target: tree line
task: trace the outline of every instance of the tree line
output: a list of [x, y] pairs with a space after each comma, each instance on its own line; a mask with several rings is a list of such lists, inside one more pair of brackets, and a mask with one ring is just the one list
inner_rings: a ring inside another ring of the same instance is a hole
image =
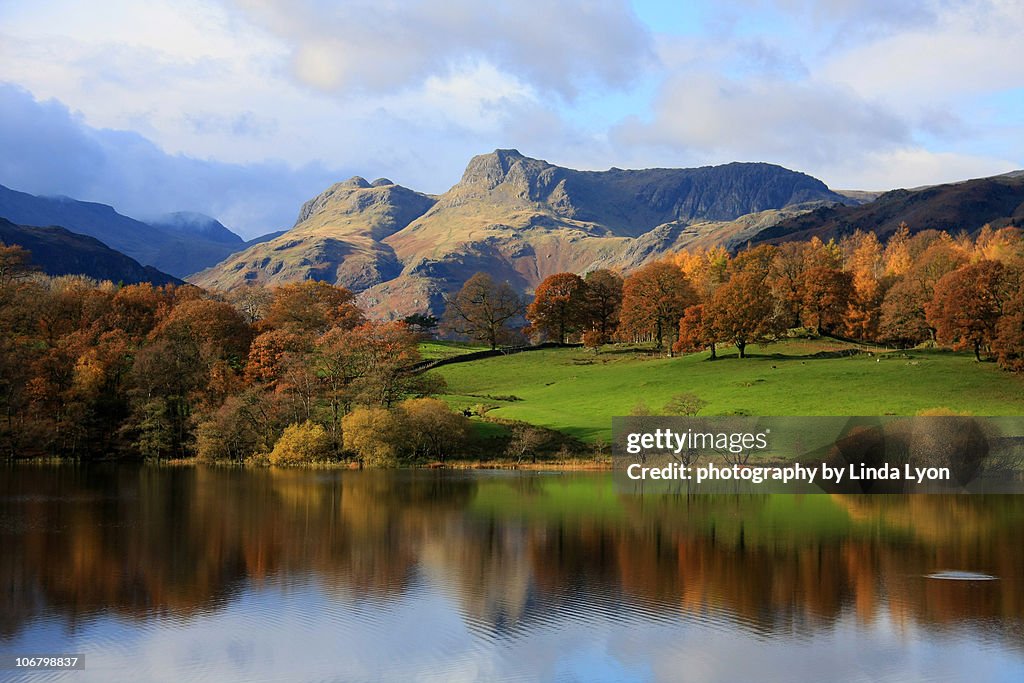
[[135, 453], [150, 458], [198, 457], [212, 461], [260, 461], [282, 464], [350, 458], [368, 465], [387, 466], [403, 461], [442, 459], [460, 448], [468, 433], [467, 419], [431, 396], [444, 387], [438, 376], [409, 374], [405, 369], [420, 360], [417, 335], [405, 323], [368, 321], [347, 289], [309, 280], [272, 289], [247, 286], [222, 299], [192, 286], [116, 285], [76, 276], [44, 277], [29, 268], [29, 254], [17, 246], [0, 246], [0, 446], [9, 456], [49, 455], [91, 458]]
[[[808, 240], [750, 247], [733, 254], [721, 247], [692, 252], [686, 250], [643, 266], [622, 277], [611, 270], [597, 270], [584, 275], [557, 273], [541, 281], [529, 306], [516, 299], [507, 284], [498, 285], [483, 274], [477, 274], [449, 303], [446, 320], [454, 322], [453, 330], [492, 343], [506, 333], [501, 327], [523, 313], [529, 324], [521, 331], [536, 340], [579, 341], [595, 348], [610, 341], [649, 342], [672, 353], [706, 350], [716, 359], [719, 345], [734, 345], [742, 359], [749, 345], [763, 345], [784, 337], [790, 329], [806, 327], [820, 334], [905, 348], [928, 343], [972, 352], [978, 360], [992, 359], [1011, 372], [1024, 370], [1024, 235], [1019, 228], [983, 228], [975, 238], [932, 230], [912, 234], [903, 224], [884, 245], [874, 233], [858, 231], [837, 241]], [[478, 304], [492, 311], [500, 299], [502, 316], [476, 314]]]
[[[441, 377], [407, 372], [420, 360], [418, 341], [440, 321], [422, 313], [400, 322], [368, 321], [347, 289], [311, 280], [275, 288], [243, 287], [221, 298], [191, 286], [117, 285], [76, 276], [46, 277], [33, 271], [27, 251], [0, 244], [0, 446], [7, 455], [197, 457], [214, 460], [288, 463], [349, 458], [371, 465], [442, 459], [462, 448], [469, 432], [467, 419], [431, 396], [444, 391]], [[612, 341], [648, 342], [671, 353], [708, 349], [714, 358], [721, 344], [734, 345], [742, 358], [749, 344], [768, 344], [800, 326], [835, 336], [907, 347], [927, 342], [968, 351], [1012, 371], [1024, 371], [1024, 238], [1018, 228], [982, 229], [974, 239], [930, 230], [911, 235], [905, 225], [883, 245], [873, 233], [856, 233], [838, 241], [813, 240], [747, 248], [733, 255], [721, 248], [675, 254], [622, 275], [610, 270], [555, 274], [542, 281], [529, 304], [509, 285], [480, 272], [449, 298], [442, 325], [448, 333], [472, 337], [492, 347], [518, 339], [578, 341], [595, 348]]]

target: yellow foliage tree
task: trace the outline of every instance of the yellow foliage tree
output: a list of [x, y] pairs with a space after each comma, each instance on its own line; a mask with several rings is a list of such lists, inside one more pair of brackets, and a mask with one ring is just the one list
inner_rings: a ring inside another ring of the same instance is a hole
[[357, 408], [343, 418], [342, 423], [343, 442], [345, 449], [356, 454], [359, 459], [368, 467], [397, 467], [404, 446], [408, 443], [408, 432], [403, 413], [382, 408]]
[[325, 460], [331, 455], [331, 440], [327, 433], [321, 425], [310, 421], [299, 424], [295, 422], [287, 427], [275, 445], [269, 457], [271, 464], [276, 465], [295, 465]]
[[408, 432], [417, 455], [430, 458], [436, 458], [443, 461], [445, 457], [456, 453], [466, 440], [469, 429], [469, 421], [463, 415], [453, 412], [444, 401], [431, 398], [417, 398], [404, 401], [399, 405], [405, 416]]

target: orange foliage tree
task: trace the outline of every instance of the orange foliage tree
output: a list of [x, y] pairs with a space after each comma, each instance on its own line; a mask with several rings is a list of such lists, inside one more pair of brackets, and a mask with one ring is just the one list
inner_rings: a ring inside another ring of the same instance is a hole
[[654, 338], [659, 349], [664, 347], [665, 338], [669, 337], [672, 343], [678, 331], [679, 320], [688, 307], [697, 303], [696, 293], [681, 269], [668, 261], [655, 261], [636, 270], [625, 279], [623, 289], [623, 299], [620, 323], [620, 335], [636, 338]]
[[982, 351], [989, 348], [994, 338], [998, 321], [1009, 295], [1006, 268], [1001, 262], [984, 260], [963, 267], [946, 275], [936, 284], [933, 298], [927, 307], [928, 320], [935, 327], [938, 341], [952, 345], [957, 350], [972, 350], [976, 359], [980, 361]]
[[571, 273], [557, 273], [546, 278], [538, 285], [533, 302], [527, 307], [526, 317], [534, 328], [563, 344], [567, 342], [570, 335], [580, 331], [586, 323], [587, 304], [586, 291], [587, 286], [581, 276]]

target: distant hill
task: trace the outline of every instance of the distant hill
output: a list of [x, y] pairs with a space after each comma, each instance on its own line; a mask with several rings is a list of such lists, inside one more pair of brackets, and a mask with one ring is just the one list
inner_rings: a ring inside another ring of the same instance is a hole
[[759, 233], [754, 241], [775, 243], [792, 240], [805, 240], [815, 236], [824, 240], [852, 233], [857, 229], [876, 232], [881, 239], [888, 238], [904, 221], [912, 232], [930, 229], [973, 233], [986, 224], [996, 227], [1024, 225], [1024, 173], [1018, 172], [996, 176], [910, 190], [900, 189], [884, 193], [872, 202], [857, 206], [829, 205], [801, 215], [787, 218]]
[[761, 218], [731, 228], [731, 238], [746, 240], [747, 232], [822, 203], [848, 201], [815, 178], [770, 164], [744, 163], [689, 169], [578, 171], [524, 156], [515, 150], [500, 150], [471, 159], [459, 183], [435, 198], [381, 179], [370, 183], [359, 176], [335, 185], [303, 206], [294, 227], [281, 236], [238, 253], [214, 267], [188, 278], [203, 287], [228, 288], [247, 282], [281, 283], [309, 279], [327, 280], [362, 292], [361, 301], [375, 316], [387, 318], [426, 310], [441, 312], [444, 293], [456, 289], [475, 272], [482, 270], [523, 290], [532, 290], [545, 276], [565, 270], [581, 272], [606, 265], [627, 267], [705, 237], [711, 223], [728, 223], [748, 214], [762, 213]]
[[106, 245], [141, 262], [177, 276], [181, 276], [216, 263], [245, 245], [240, 238], [230, 239], [224, 232], [234, 235], [217, 222], [199, 214], [172, 214], [171, 222], [161, 225], [151, 225], [120, 214], [109, 205], [81, 201], [66, 197], [43, 197], [16, 191], [0, 185], [0, 216], [18, 225], [44, 226], [59, 225], [73, 232], [94, 237]]
[[248, 282], [281, 283], [312, 279], [329, 281], [359, 291], [397, 276], [403, 267], [385, 240], [425, 212], [436, 202], [433, 198], [382, 179], [370, 183], [359, 176], [334, 185], [304, 204], [300, 211], [295, 227], [270, 240], [256, 243], [214, 267], [188, 279], [199, 286], [226, 289]]
[[148, 220], [147, 223], [168, 233], [190, 237], [197, 236], [212, 241], [234, 246], [241, 246], [244, 242], [241, 237], [231, 231], [214, 218], [201, 213], [182, 211], [166, 214], [155, 219]]
[[181, 280], [150, 266], [143, 266], [137, 261], [108, 247], [95, 238], [71, 232], [61, 227], [42, 227], [20, 226], [0, 217], [0, 241], [8, 245], [18, 245], [30, 251], [32, 263], [44, 273], [52, 276], [76, 274], [84, 275], [99, 280], [109, 280], [116, 283], [135, 284], [145, 282], [157, 285], [172, 284], [181, 284]]

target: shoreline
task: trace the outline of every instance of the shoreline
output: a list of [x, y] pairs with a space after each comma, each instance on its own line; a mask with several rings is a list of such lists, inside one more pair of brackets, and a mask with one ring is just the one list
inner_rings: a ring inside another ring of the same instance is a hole
[[207, 462], [194, 458], [167, 459], [158, 461], [141, 459], [111, 459], [83, 460], [72, 458], [48, 457], [11, 458], [6, 461], [8, 465], [79, 465], [120, 464], [151, 465], [167, 467], [192, 467], [205, 466], [249, 469], [320, 470], [458, 470], [508, 470], [541, 471], [549, 470], [564, 471], [613, 471], [611, 457], [596, 459], [577, 459], [533, 462], [521, 462], [498, 460], [460, 460], [404, 465], [393, 468], [368, 468], [354, 462], [316, 462], [284, 466], [258, 463], [232, 462]]

